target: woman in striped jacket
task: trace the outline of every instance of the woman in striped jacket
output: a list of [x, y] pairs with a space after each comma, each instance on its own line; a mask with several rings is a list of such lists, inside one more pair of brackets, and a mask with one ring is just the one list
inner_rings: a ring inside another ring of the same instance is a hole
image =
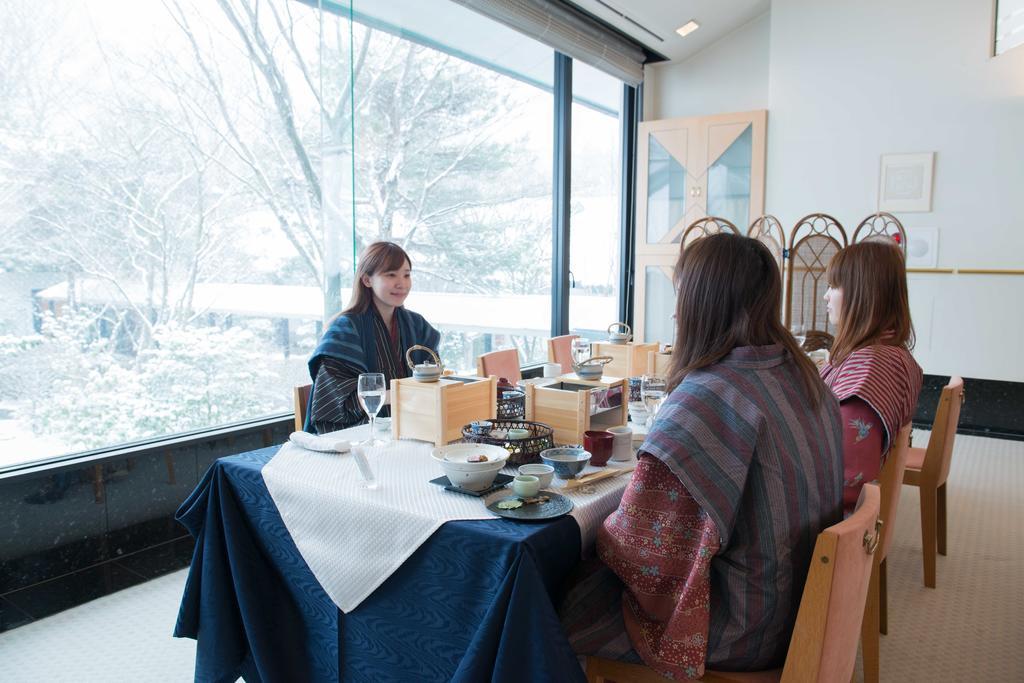
[[829, 316], [836, 326], [837, 332], [828, 363], [821, 370], [822, 378], [839, 400], [843, 423], [844, 459], [844, 511], [848, 514], [853, 510], [863, 484], [877, 478], [885, 458], [900, 428], [912, 419], [922, 383], [922, 371], [912, 356], [914, 334], [909, 308], [904, 257], [896, 245], [878, 241], [869, 241], [852, 245], [840, 251], [830, 262], [826, 274], [829, 287], [825, 295]]

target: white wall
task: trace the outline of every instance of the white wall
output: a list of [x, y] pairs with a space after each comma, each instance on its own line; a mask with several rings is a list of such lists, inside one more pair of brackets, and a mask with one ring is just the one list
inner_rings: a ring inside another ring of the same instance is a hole
[[[852, 232], [858, 221], [876, 208], [880, 155], [887, 153], [936, 151], [932, 212], [898, 214], [907, 228], [936, 225], [939, 229], [939, 267], [1024, 269], [1024, 48], [991, 59], [992, 3], [980, 0], [859, 0], [774, 0], [766, 38], [759, 23], [749, 26], [752, 44], [738, 49], [735, 33], [686, 63], [659, 68], [651, 101], [658, 117], [720, 113], [726, 109], [700, 109], [703, 101], [718, 107], [723, 90], [709, 79], [733, 77], [746, 84], [754, 67], [753, 46], [768, 44], [768, 140], [767, 209], [789, 226], [805, 213], [821, 210], [833, 214]], [[919, 339], [916, 356], [926, 372], [1024, 382], [1024, 276], [911, 274], [911, 306]], [[740, 61], [724, 56], [715, 66], [700, 61], [733, 48], [745, 55]], [[752, 108], [739, 94], [733, 94], [730, 111]]]
[[765, 13], [683, 62], [652, 65], [645, 70], [644, 100], [644, 118], [648, 120], [666, 118], [763, 109], [768, 107], [768, 97], [770, 15]]

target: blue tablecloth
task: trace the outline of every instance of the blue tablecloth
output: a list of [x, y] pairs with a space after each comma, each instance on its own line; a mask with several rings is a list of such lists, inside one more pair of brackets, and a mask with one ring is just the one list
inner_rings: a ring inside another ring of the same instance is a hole
[[196, 681], [350, 681], [509, 681], [585, 681], [553, 608], [563, 581], [580, 557], [580, 533], [575, 520], [568, 516], [539, 525], [500, 520], [450, 522], [444, 525], [394, 574], [353, 612], [342, 614], [329, 599], [298, 552], [264, 484], [260, 471], [278, 450], [274, 447], [217, 460], [176, 516], [197, 540], [174, 635], [197, 639]]

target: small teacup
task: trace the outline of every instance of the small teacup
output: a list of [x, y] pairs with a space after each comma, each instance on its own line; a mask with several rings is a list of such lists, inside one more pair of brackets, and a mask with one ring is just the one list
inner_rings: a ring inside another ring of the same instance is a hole
[[490, 421], [482, 420], [480, 421], [475, 421], [470, 423], [470, 429], [475, 435], [485, 436], [490, 433], [493, 425]]
[[537, 477], [539, 481], [540, 489], [544, 489], [550, 486], [554, 476], [554, 468], [550, 465], [535, 463], [521, 465], [518, 469], [519, 475], [533, 476]]
[[518, 495], [527, 498], [534, 497], [540, 492], [540, 481], [537, 476], [529, 475], [517, 475], [512, 482], [512, 489]]
[[605, 466], [612, 454], [614, 440], [613, 435], [607, 431], [601, 430], [589, 430], [584, 432], [584, 448], [592, 454], [590, 464], [597, 467]]
[[620, 462], [630, 460], [633, 454], [632, 447], [632, 429], [628, 426], [618, 426], [608, 428], [607, 431], [612, 434], [613, 438], [612, 453], [610, 460]]

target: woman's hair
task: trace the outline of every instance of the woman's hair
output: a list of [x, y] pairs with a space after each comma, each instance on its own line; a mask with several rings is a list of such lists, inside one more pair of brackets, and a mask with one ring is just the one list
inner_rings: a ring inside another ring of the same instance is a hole
[[826, 279], [830, 287], [843, 290], [836, 335], [830, 354], [830, 362], [838, 365], [853, 352], [868, 345], [883, 344], [913, 348], [915, 337], [910, 313], [904, 256], [897, 245], [879, 241], [866, 241], [843, 248], [831, 260], [826, 271]]
[[370, 309], [373, 299], [373, 289], [362, 282], [363, 276], [371, 276], [378, 273], [400, 270], [407, 261], [411, 265], [411, 260], [403, 248], [393, 242], [379, 241], [371, 244], [364, 250], [359, 260], [353, 284], [351, 297], [348, 306], [338, 315], [346, 315], [354, 313], [363, 313]]
[[755, 239], [722, 233], [700, 239], [682, 250], [676, 268], [675, 277], [678, 293], [676, 312], [676, 337], [669, 369], [668, 387], [675, 388], [691, 371], [712, 365], [720, 361], [736, 347], [782, 344], [795, 364], [812, 405], [817, 407], [827, 391], [814, 364], [801, 350], [793, 337], [781, 322], [781, 276], [775, 259], [767, 248]]

